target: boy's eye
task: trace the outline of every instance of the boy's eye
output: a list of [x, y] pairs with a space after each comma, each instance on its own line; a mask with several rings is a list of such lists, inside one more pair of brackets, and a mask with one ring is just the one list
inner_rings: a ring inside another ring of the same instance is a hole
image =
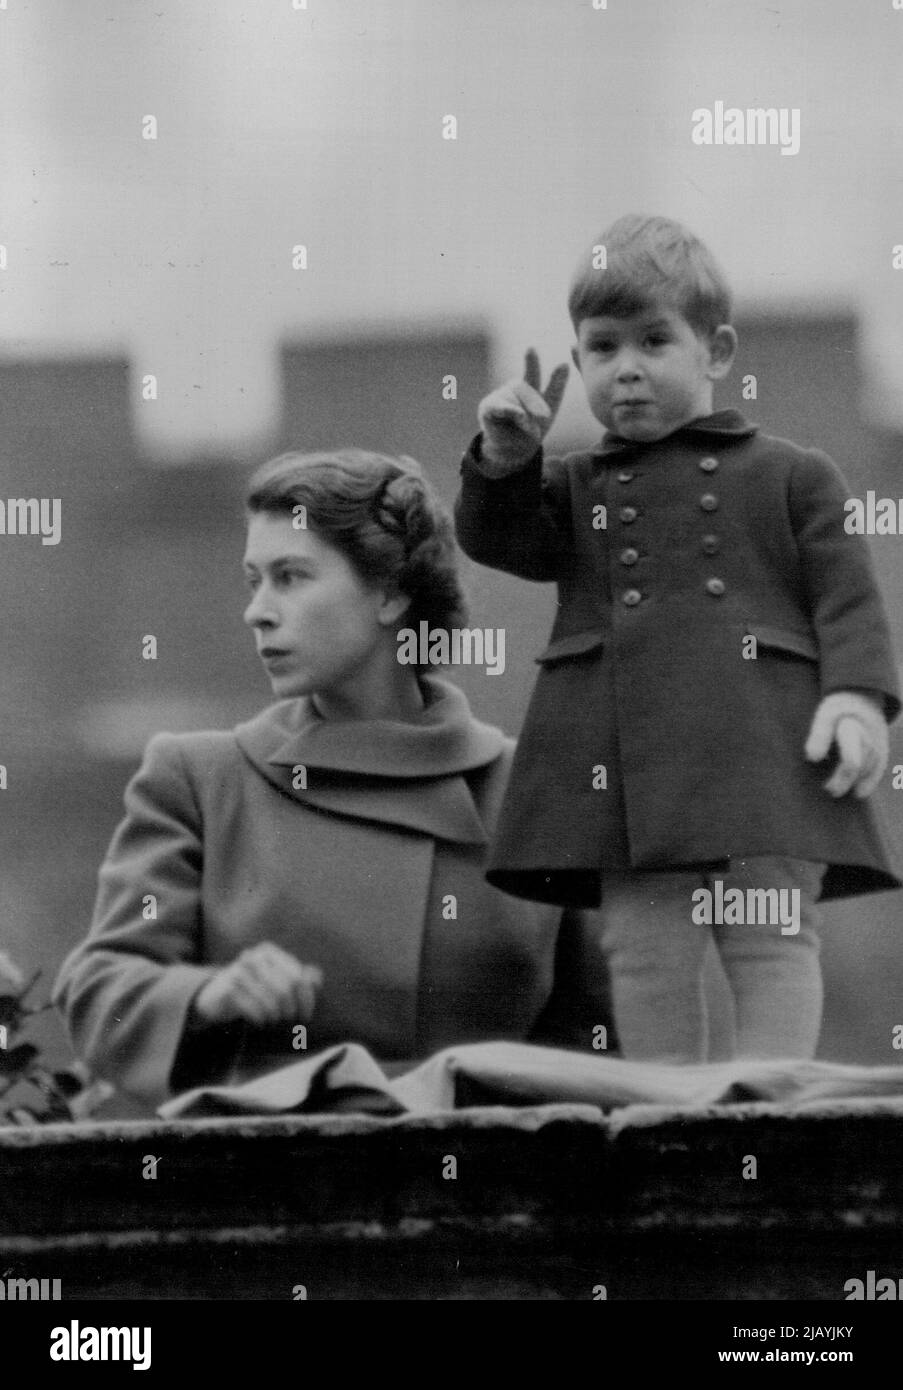
[[670, 341], [668, 335], [663, 333], [657, 333], [648, 335], [647, 342], [653, 346], [662, 346], [666, 344]]

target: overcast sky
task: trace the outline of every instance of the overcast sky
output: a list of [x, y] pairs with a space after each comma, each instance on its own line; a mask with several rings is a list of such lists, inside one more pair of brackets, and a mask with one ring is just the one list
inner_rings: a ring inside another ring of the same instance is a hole
[[[873, 406], [886, 422], [903, 426], [903, 272], [891, 270], [891, 247], [903, 239], [903, 155], [899, 96], [903, 74], [903, 15], [887, 0], [611, 0], [603, 11], [588, 0], [312, 0], [296, 11], [291, 0], [9, 0], [0, 13], [0, 242], [7, 247], [0, 296], [7, 354], [122, 349], [160, 380], [160, 400], [136, 411], [139, 428], [153, 447], [177, 453], [198, 446], [251, 441], [273, 423], [277, 396], [275, 348], [279, 338], [455, 318], [484, 321], [496, 335], [499, 373], [517, 371], [525, 344], [534, 342], [549, 365], [566, 355], [571, 340], [564, 295], [574, 256], [608, 220], [633, 209], [682, 217], [710, 243], [731, 275], [741, 305], [852, 305], [865, 316]], [[800, 150], [789, 157], [773, 147], [700, 147], [691, 142], [692, 111], [724, 104], [800, 109]], [[572, 424], [585, 409], [572, 382], [564, 418]], [[306, 244], [309, 269], [292, 270], [291, 249]], [[142, 118], [157, 118], [157, 140], [142, 140]], [[457, 119], [457, 140], [442, 139], [443, 116]]]

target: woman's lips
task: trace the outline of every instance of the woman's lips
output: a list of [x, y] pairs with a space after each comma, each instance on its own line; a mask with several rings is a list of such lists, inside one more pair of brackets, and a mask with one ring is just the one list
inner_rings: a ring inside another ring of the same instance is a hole
[[291, 655], [290, 651], [271, 648], [264, 648], [260, 650], [259, 655], [264, 664], [268, 666], [280, 664], [289, 658]]

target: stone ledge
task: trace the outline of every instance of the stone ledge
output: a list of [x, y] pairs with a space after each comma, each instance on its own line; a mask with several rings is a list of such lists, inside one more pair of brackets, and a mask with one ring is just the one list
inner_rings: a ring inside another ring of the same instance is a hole
[[[338, 1115], [168, 1121], [126, 1121], [0, 1130], [0, 1261], [21, 1273], [64, 1278], [64, 1297], [291, 1298], [286, 1289], [303, 1282], [314, 1298], [580, 1298], [603, 1282], [611, 1297], [842, 1298], [844, 1281], [874, 1269], [892, 1278], [903, 1274], [899, 1235], [903, 1224], [903, 1104], [853, 1101], [793, 1110], [762, 1102], [685, 1111], [638, 1105], [608, 1114], [586, 1105], [495, 1107], [406, 1118]], [[159, 1159], [157, 1179], [142, 1179], [142, 1164], [149, 1153]], [[741, 1177], [746, 1154], [757, 1158], [757, 1178]], [[455, 1180], [441, 1176], [447, 1154], [458, 1162]]]

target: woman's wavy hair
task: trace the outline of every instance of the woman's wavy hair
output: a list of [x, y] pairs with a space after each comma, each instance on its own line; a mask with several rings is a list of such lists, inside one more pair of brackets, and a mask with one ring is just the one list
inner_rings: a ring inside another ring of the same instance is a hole
[[408, 595], [411, 603], [399, 619], [399, 629], [425, 621], [432, 627], [450, 628], [467, 624], [467, 606], [459, 581], [456, 549], [451, 518], [413, 458], [395, 458], [353, 447], [327, 452], [287, 452], [261, 466], [249, 480], [246, 511], [298, 517], [295, 507], [304, 506], [306, 527], [341, 551], [363, 581]]

